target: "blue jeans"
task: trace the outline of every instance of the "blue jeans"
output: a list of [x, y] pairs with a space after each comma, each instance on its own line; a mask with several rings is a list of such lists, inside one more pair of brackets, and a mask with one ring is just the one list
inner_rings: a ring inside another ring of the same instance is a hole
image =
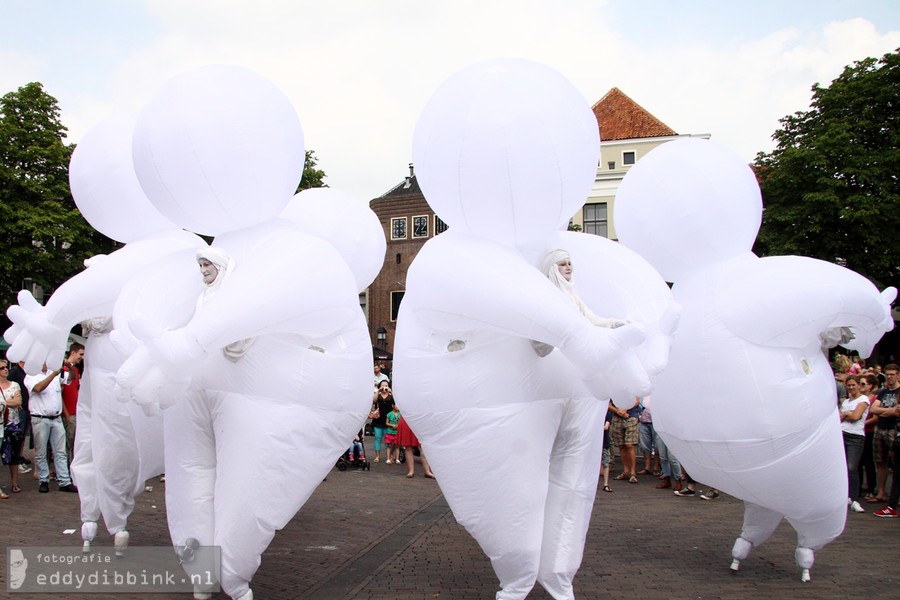
[[671, 477], [677, 480], [682, 480], [682, 472], [680, 464], [677, 458], [674, 454], [669, 452], [667, 447], [658, 433], [654, 431], [654, 439], [661, 464], [662, 475], [666, 477]]
[[844, 431], [843, 437], [847, 463], [849, 484], [848, 497], [852, 500], [859, 501], [859, 477], [858, 466], [863, 452], [865, 441], [865, 436], [851, 434]]
[[363, 444], [358, 441], [353, 441], [349, 450], [348, 458], [351, 460], [356, 456], [358, 458], [364, 455], [363, 448]]
[[49, 468], [46, 455], [47, 451], [48, 439], [52, 449], [57, 480], [60, 486], [65, 486], [71, 483], [67, 462], [66, 445], [66, 434], [62, 416], [53, 419], [41, 418], [32, 416], [31, 423], [34, 437], [35, 453], [35, 467], [40, 482], [49, 482]]
[[655, 434], [652, 422], [646, 423], [640, 421], [638, 426], [639, 440], [639, 444], [642, 451], [645, 455], [651, 454], [654, 446], [654, 442]]
[[374, 449], [376, 453], [380, 452], [382, 445], [384, 436], [386, 432], [386, 427], [373, 426], [374, 438]]

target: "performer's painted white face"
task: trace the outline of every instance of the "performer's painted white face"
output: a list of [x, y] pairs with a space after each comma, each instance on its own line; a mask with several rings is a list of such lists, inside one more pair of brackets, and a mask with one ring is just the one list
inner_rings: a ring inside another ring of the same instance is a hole
[[207, 285], [212, 284], [216, 279], [218, 275], [218, 268], [211, 262], [204, 258], [200, 258], [198, 262], [203, 279], [203, 282]]
[[560, 275], [567, 281], [571, 281], [573, 270], [572, 264], [570, 259], [565, 259], [565, 260], [558, 262], [557, 265]]

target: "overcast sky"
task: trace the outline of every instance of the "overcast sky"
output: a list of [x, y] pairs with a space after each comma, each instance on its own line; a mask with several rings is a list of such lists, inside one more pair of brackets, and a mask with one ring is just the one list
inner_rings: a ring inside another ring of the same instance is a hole
[[71, 142], [115, 109], [136, 111], [167, 77], [212, 62], [245, 65], [272, 79], [292, 99], [305, 129], [307, 148], [315, 150], [330, 185], [370, 199], [385, 193], [407, 174], [414, 124], [429, 95], [441, 81], [472, 62], [501, 55], [542, 61], [568, 76], [591, 105], [615, 85], [679, 133], [707, 133], [751, 161], [759, 150], [770, 150], [779, 117], [808, 108], [812, 83], [827, 85], [848, 64], [868, 56], [879, 57], [900, 47], [900, 4], [895, 0], [752, 0], [740, 4], [723, 0], [696, 1], [508, 0], [354, 0], [68, 0], [0, 0], [0, 95], [36, 80], [59, 102]]

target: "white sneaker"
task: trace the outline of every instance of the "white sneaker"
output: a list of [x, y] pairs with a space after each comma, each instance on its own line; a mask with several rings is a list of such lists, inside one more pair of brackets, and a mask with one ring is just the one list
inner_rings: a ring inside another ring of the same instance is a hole
[[864, 508], [856, 501], [853, 501], [850, 505], [850, 509], [854, 512], [861, 513], [865, 512]]
[[24, 474], [26, 474], [32, 471], [31, 467], [25, 464], [19, 464], [18, 467], [19, 473]]

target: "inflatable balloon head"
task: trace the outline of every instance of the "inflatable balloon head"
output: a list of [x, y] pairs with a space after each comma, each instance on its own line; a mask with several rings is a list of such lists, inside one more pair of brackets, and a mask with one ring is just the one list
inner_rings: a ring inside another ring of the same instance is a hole
[[435, 91], [417, 122], [412, 145], [418, 181], [430, 206], [449, 226], [508, 245], [530, 243], [557, 229], [565, 229], [570, 217], [581, 207], [593, 184], [599, 153], [599, 132], [595, 118], [583, 96], [562, 75], [548, 66], [520, 59], [497, 59], [477, 63], [453, 75]]
[[135, 170], [145, 193], [165, 216], [188, 230], [209, 235], [215, 235], [264, 222], [277, 216], [293, 195], [301, 179], [305, 160], [303, 131], [292, 104], [270, 81], [247, 69], [230, 66], [209, 66], [190, 71], [169, 80], [140, 113], [134, 133], [133, 151]]
[[754, 173], [745, 161], [729, 149], [708, 140], [686, 139], [666, 143], [654, 149], [633, 166], [622, 182], [617, 193], [614, 214], [617, 233], [621, 242], [642, 256], [657, 268], [665, 280], [674, 281], [689, 271], [750, 251], [759, 229], [762, 213], [762, 199]]
[[362, 292], [376, 277], [383, 264], [386, 247], [383, 229], [377, 217], [364, 201], [348, 193], [332, 188], [316, 188], [304, 190], [296, 195], [279, 216], [292, 222], [303, 232], [328, 240], [337, 249], [353, 273], [358, 291]]
[[90, 129], [76, 146], [70, 162], [69, 177], [73, 197], [81, 213], [93, 227], [107, 237], [123, 243], [127, 243], [157, 232], [180, 229], [157, 210], [146, 196], [137, 178], [132, 157], [132, 142], [134, 123], [132, 117], [122, 114], [117, 114], [107, 118]]

